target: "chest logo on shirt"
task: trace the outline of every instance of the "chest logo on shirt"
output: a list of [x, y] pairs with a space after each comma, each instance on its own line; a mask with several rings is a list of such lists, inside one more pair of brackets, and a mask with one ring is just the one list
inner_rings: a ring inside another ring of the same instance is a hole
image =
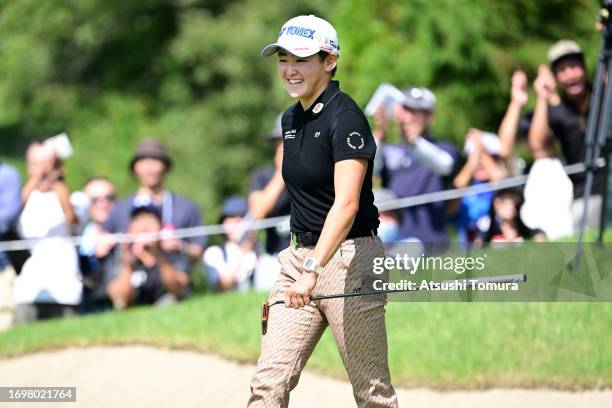
[[314, 137], [317, 138], [320, 136], [321, 132], [320, 131], [316, 131], [318, 132], [315, 132]]
[[363, 148], [365, 144], [364, 138], [359, 134], [361, 133], [359, 133], [355, 131], [351, 132], [347, 138], [347, 144], [351, 149], [355, 150], [359, 150]]
[[318, 114], [323, 109], [324, 105], [323, 103], [317, 103], [314, 107], [312, 111], [314, 114]]
[[292, 129], [287, 131], [284, 133], [284, 139], [295, 139], [296, 135], [296, 129]]

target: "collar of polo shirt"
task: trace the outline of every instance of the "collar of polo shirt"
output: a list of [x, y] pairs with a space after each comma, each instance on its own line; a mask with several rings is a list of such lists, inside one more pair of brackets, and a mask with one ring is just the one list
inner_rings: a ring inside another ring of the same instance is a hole
[[329, 86], [325, 90], [315, 101], [312, 105], [310, 109], [305, 111], [313, 115], [317, 115], [321, 113], [332, 99], [339, 93], [341, 92], [339, 88], [339, 82], [334, 80], [330, 82]]

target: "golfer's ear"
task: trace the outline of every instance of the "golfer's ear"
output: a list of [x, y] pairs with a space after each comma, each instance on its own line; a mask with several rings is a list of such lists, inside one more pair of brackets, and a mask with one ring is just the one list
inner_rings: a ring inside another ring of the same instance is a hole
[[337, 55], [333, 54], [328, 54], [325, 59], [324, 62], [324, 67], [325, 71], [331, 73], [336, 66], [337, 64]]

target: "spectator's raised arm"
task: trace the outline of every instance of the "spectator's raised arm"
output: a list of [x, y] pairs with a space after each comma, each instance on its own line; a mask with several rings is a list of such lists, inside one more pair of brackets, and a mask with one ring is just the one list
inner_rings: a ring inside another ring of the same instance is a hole
[[65, 217], [67, 222], [71, 224], [78, 224], [79, 220], [70, 201], [70, 192], [64, 181], [58, 180], [53, 183], [52, 189], [57, 195]]
[[441, 176], [448, 176], [452, 171], [455, 163], [453, 157], [447, 152], [433, 143], [422, 137], [418, 136], [414, 140], [413, 146], [415, 155], [432, 169], [437, 174]]
[[555, 96], [555, 80], [553, 75], [548, 66], [544, 65], [539, 65], [538, 74], [533, 86], [537, 96], [537, 101], [528, 137], [528, 145], [534, 157], [540, 157], [548, 144], [547, 138], [551, 137], [548, 122], [548, 108], [549, 100]]
[[501, 142], [501, 146], [499, 156], [506, 161], [511, 159], [514, 149], [515, 142], [522, 111], [528, 100], [527, 83], [527, 77], [524, 71], [518, 70], [513, 73], [511, 84], [511, 98], [505, 114], [500, 126], [498, 133]]

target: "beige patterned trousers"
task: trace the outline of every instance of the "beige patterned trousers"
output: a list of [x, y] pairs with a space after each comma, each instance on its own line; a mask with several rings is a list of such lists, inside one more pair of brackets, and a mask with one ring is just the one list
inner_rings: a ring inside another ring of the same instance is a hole
[[[249, 407], [288, 407], [289, 393], [297, 384], [302, 370], [327, 326], [331, 328], [336, 343], [353, 388], [354, 397], [358, 407], [398, 407], [397, 398], [391, 383], [387, 357], [387, 341], [385, 323], [385, 312], [386, 296], [382, 294], [341, 299], [332, 299], [313, 302], [300, 309], [288, 308], [281, 304], [270, 308], [267, 334], [262, 337], [261, 352], [257, 370], [252, 379]], [[372, 290], [372, 281], [387, 276], [372, 274], [373, 258], [384, 256], [384, 249], [379, 237], [362, 237], [344, 241], [318, 278], [313, 295], [335, 294], [360, 290]], [[278, 254], [282, 269], [270, 295], [270, 300], [283, 299], [285, 291], [299, 278], [304, 259], [312, 254], [314, 248], [291, 247]]]

